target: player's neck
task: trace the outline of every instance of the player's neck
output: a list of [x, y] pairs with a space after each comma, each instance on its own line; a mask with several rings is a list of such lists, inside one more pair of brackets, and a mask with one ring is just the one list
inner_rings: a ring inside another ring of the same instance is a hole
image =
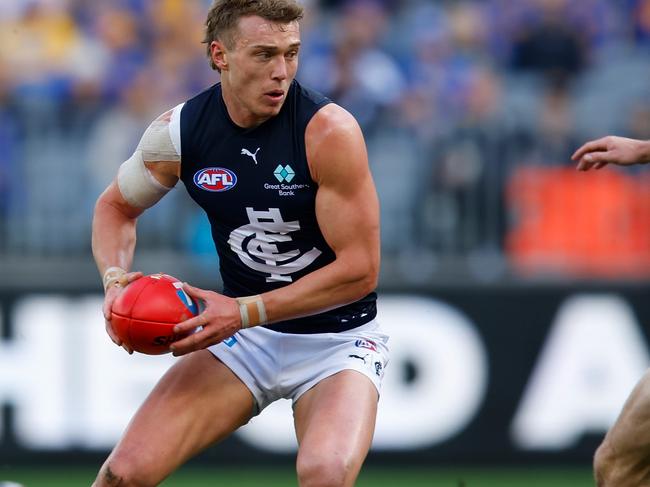
[[222, 95], [226, 109], [231, 120], [234, 124], [242, 128], [247, 129], [253, 128], [260, 125], [270, 118], [270, 116], [259, 116], [246, 107], [244, 103], [239, 98], [228, 82], [222, 79]]

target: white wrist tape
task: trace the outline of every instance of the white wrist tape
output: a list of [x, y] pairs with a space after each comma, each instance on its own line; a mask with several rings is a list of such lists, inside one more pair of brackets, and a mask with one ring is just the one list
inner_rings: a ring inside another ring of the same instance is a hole
[[265, 324], [267, 321], [267, 316], [265, 306], [262, 298], [259, 294], [254, 296], [236, 298], [239, 305], [239, 307], [242, 325], [242, 330], [253, 326]]
[[124, 286], [126, 283], [126, 278], [124, 277], [128, 271], [116, 266], [106, 268], [102, 279], [105, 292], [110, 286], [117, 285]]

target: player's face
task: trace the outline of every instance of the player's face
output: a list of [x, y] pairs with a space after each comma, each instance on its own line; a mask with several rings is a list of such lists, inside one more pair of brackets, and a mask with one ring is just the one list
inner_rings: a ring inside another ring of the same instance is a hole
[[298, 53], [300, 45], [299, 23], [280, 24], [269, 21], [257, 16], [248, 16], [240, 19], [238, 28], [234, 37], [234, 45], [232, 49], [225, 49], [224, 57], [226, 64], [221, 73], [224, 94], [230, 115], [237, 124], [244, 126], [254, 126], [278, 114], [286, 98], [289, 87], [296, 74], [298, 63]]

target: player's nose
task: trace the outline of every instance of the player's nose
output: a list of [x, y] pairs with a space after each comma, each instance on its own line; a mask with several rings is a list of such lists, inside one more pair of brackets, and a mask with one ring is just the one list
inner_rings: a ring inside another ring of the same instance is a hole
[[283, 80], [288, 77], [288, 73], [286, 61], [283, 56], [278, 56], [273, 64], [272, 78], [278, 80]]

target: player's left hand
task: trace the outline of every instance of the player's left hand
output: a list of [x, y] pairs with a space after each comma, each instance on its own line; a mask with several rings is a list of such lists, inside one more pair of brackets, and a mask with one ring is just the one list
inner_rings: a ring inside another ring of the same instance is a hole
[[220, 342], [236, 333], [241, 327], [241, 320], [238, 302], [233, 298], [227, 297], [216, 292], [199, 289], [184, 283], [183, 289], [192, 298], [203, 303], [203, 311], [198, 315], [174, 326], [174, 333], [190, 333], [199, 327], [203, 328], [180, 340], [174, 342], [169, 346], [173, 356], [181, 356], [197, 350], [203, 349]]
[[589, 141], [576, 150], [571, 159], [577, 163], [577, 169], [581, 171], [586, 171], [592, 169], [600, 169], [609, 164], [624, 165], [630, 165], [643, 162], [643, 141], [617, 136], [608, 136], [595, 140]]

